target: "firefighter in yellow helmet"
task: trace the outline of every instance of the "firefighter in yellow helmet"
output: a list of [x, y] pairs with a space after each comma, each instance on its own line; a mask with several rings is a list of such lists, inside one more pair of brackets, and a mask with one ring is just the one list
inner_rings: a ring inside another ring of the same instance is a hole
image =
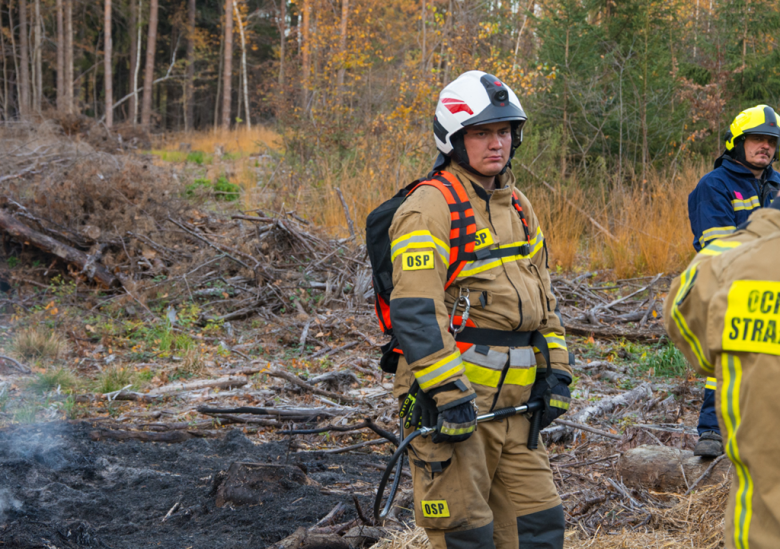
[[[735, 117], [726, 136], [724, 154], [715, 162], [715, 169], [704, 176], [690, 195], [688, 203], [691, 226], [694, 237], [693, 245], [698, 252], [717, 238], [730, 234], [736, 227], [745, 222], [755, 209], [768, 206], [780, 188], [780, 174], [773, 170], [772, 164], [777, 158], [777, 142], [780, 132], [777, 113], [768, 105], [759, 105], [742, 111]], [[722, 438], [715, 412], [715, 378], [708, 376], [698, 423], [699, 440], [694, 451], [695, 455], [707, 458], [715, 458], [723, 453]]]
[[[403, 354], [397, 365], [394, 393], [403, 403], [407, 435], [419, 425], [440, 427], [435, 437], [414, 439], [409, 454], [413, 476], [415, 521], [425, 529], [433, 549], [515, 549], [519, 548], [563, 549], [564, 515], [544, 446], [528, 448], [530, 425], [527, 416], [514, 416], [476, 426], [477, 409], [482, 413], [523, 404], [543, 394], [547, 404], [543, 426], [568, 409], [572, 376], [565, 335], [547, 267], [547, 249], [541, 227], [528, 199], [517, 188], [509, 163], [515, 149], [520, 145], [526, 116], [514, 92], [496, 77], [477, 70], [463, 74], [441, 91], [434, 121], [434, 134], [440, 155], [429, 177], [438, 187], [429, 184], [413, 191], [395, 213], [389, 232], [392, 243], [393, 289], [389, 305], [393, 331]], [[475, 245], [456, 253], [466, 237]]]
[[717, 379], [716, 408], [726, 453], [734, 465], [734, 477], [725, 519], [725, 542], [728, 549], [772, 549], [780, 547], [780, 464], [776, 458], [780, 453], [780, 437], [771, 434], [780, 416], [780, 319], [780, 199], [776, 199], [769, 207], [756, 210], [737, 231], [713, 241], [700, 251], [683, 274], [674, 280], [664, 305], [664, 325], [672, 340], [701, 374]]

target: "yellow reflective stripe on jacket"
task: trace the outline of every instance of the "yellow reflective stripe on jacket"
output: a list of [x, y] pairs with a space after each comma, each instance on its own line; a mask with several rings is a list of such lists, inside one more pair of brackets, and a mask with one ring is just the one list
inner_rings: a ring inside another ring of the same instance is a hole
[[567, 346], [564, 337], [556, 334], [549, 334], [543, 335], [548, 345], [548, 349], [560, 349], [567, 350]]
[[506, 385], [529, 386], [535, 382], [536, 376], [536, 367], [522, 368], [510, 368], [507, 373], [504, 383]]
[[[465, 361], [463, 361], [467, 377], [471, 383], [477, 384], [493, 388], [497, 388], [500, 382], [502, 370], [489, 368]], [[534, 383], [536, 376], [536, 366], [524, 368], [509, 368], [504, 381], [504, 385], [509, 385], [528, 386]]]
[[758, 196], [754, 196], [743, 200], [738, 199], [730, 200], [734, 211], [752, 210], [760, 207], [760, 204]]
[[419, 372], [415, 372], [415, 376], [418, 382], [420, 388], [424, 390], [449, 377], [451, 377], [463, 372], [463, 364], [459, 350], [455, 352]]
[[492, 369], [469, 362], [463, 361], [466, 375], [470, 382], [488, 387], [494, 388], [498, 387], [501, 375], [501, 370]]
[[[535, 256], [544, 245], [544, 237], [540, 228], [537, 228], [537, 233], [535, 237], [530, 240], [531, 250], [528, 255], [518, 254], [501, 258], [490, 258], [466, 262], [465, 266], [459, 273], [457, 278], [464, 278], [478, 274], [500, 266], [504, 263], [516, 261], [523, 259], [529, 259]], [[503, 245], [499, 245], [498, 249], [516, 248], [528, 243], [524, 242], [515, 242]]]
[[726, 251], [733, 249], [741, 245], [741, 242], [733, 241], [728, 242], [721, 240], [714, 240], [699, 252], [700, 254], [710, 256], [716, 256], [721, 254]]
[[716, 390], [717, 388], [717, 382], [716, 378], [712, 377], [706, 377], [705, 389], [712, 390]]
[[752, 500], [754, 488], [753, 480], [747, 467], [742, 461], [736, 438], [737, 432], [741, 423], [740, 400], [740, 391], [742, 379], [742, 367], [740, 359], [735, 355], [724, 353], [722, 357], [723, 369], [723, 381], [721, 389], [721, 413], [726, 430], [725, 451], [735, 467], [737, 474], [737, 488], [735, 494], [735, 502], [733, 522], [734, 526], [733, 538], [735, 547], [739, 549], [749, 549], [749, 533], [753, 511]]
[[724, 226], [720, 227], [713, 227], [709, 229], [704, 231], [699, 239], [699, 243], [703, 245], [711, 240], [725, 236], [728, 236], [736, 230], [736, 226]]
[[411, 249], [426, 248], [434, 248], [446, 266], [449, 267], [449, 263], [450, 247], [439, 239], [434, 236], [427, 230], [421, 230], [408, 233], [394, 240], [391, 244], [391, 261], [394, 261], [398, 255]]
[[569, 402], [552, 398], [550, 400], [550, 406], [552, 406], [566, 410], [568, 410], [570, 406]]
[[714, 372], [714, 368], [710, 362], [706, 359], [699, 340], [695, 334], [690, 330], [684, 318], [679, 310], [679, 306], [682, 300], [690, 290], [695, 280], [697, 267], [699, 265], [695, 264], [685, 271], [681, 277], [681, 285], [675, 297], [674, 303], [671, 311], [672, 317], [679, 331], [691, 348], [698, 361], [700, 367], [707, 372]]

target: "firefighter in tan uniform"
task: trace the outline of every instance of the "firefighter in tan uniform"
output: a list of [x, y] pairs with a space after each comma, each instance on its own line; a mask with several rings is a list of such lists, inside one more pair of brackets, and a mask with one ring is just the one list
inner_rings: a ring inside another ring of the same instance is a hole
[[716, 408], [726, 453], [734, 465], [734, 477], [726, 515], [725, 542], [727, 548], [746, 549], [767, 549], [780, 547], [780, 467], [775, 457], [780, 451], [780, 437], [771, 434], [780, 418], [780, 400], [776, 397], [780, 386], [780, 233], [780, 200], [775, 200], [771, 206], [754, 212], [745, 226], [738, 227], [737, 231], [712, 242], [697, 255], [683, 274], [674, 280], [664, 306], [665, 327], [671, 338], [700, 373], [717, 379]]
[[[545, 426], [568, 408], [572, 375], [563, 327], [551, 287], [544, 236], [528, 199], [515, 188], [515, 179], [508, 166], [515, 148], [520, 145], [525, 115], [515, 94], [494, 76], [470, 70], [441, 91], [434, 121], [434, 134], [441, 154], [432, 174], [452, 187], [464, 190], [474, 215], [475, 250], [457, 274], [451, 273], [453, 208], [435, 187], [421, 187], [410, 195], [395, 214], [390, 231], [394, 289], [390, 301], [391, 324], [403, 353], [396, 375], [394, 393], [403, 404], [402, 414], [407, 417], [405, 435], [421, 424], [439, 425], [439, 432], [431, 438], [416, 438], [411, 447], [416, 523], [426, 529], [432, 548], [562, 548], [565, 523], [561, 501], [555, 487], [545, 448], [528, 449], [529, 418], [516, 416], [476, 426], [476, 414], [524, 404], [534, 395], [546, 394]], [[550, 357], [550, 370], [543, 355]]]

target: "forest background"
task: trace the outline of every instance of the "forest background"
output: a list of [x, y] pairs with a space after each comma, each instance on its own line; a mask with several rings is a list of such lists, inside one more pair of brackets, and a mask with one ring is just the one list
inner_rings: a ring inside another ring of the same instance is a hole
[[[113, 135], [152, 135], [146, 146], [163, 161], [215, 165], [209, 177], [226, 177], [243, 188], [242, 208], [290, 208], [332, 232], [346, 232], [345, 211], [360, 225], [369, 211], [405, 184], [427, 173], [435, 155], [430, 123], [438, 91], [463, 71], [478, 68], [500, 77], [516, 91], [530, 119], [513, 167], [521, 188], [533, 199], [558, 269], [612, 269], [616, 277], [679, 270], [693, 254], [687, 219], [687, 195], [719, 154], [729, 121], [742, 109], [764, 102], [777, 109], [780, 92], [780, 4], [767, 0], [223, 0], [0, 0], [1, 120], [6, 125], [55, 119], [65, 131], [88, 116]], [[211, 156], [214, 149], [234, 164], [227, 170]], [[258, 170], [261, 161], [274, 169]]]

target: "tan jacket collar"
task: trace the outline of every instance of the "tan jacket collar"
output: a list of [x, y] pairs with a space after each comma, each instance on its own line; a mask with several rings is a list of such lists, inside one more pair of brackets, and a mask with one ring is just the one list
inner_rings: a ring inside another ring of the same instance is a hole
[[508, 170], [503, 174], [498, 176], [497, 189], [492, 191], [485, 191], [483, 185], [474, 179], [472, 174], [457, 164], [451, 163], [445, 169], [458, 177], [463, 184], [472, 202], [476, 198], [486, 201], [489, 196], [491, 204], [500, 205], [504, 203], [507, 205], [511, 204], [511, 199], [515, 186], [515, 177], [512, 171]]

